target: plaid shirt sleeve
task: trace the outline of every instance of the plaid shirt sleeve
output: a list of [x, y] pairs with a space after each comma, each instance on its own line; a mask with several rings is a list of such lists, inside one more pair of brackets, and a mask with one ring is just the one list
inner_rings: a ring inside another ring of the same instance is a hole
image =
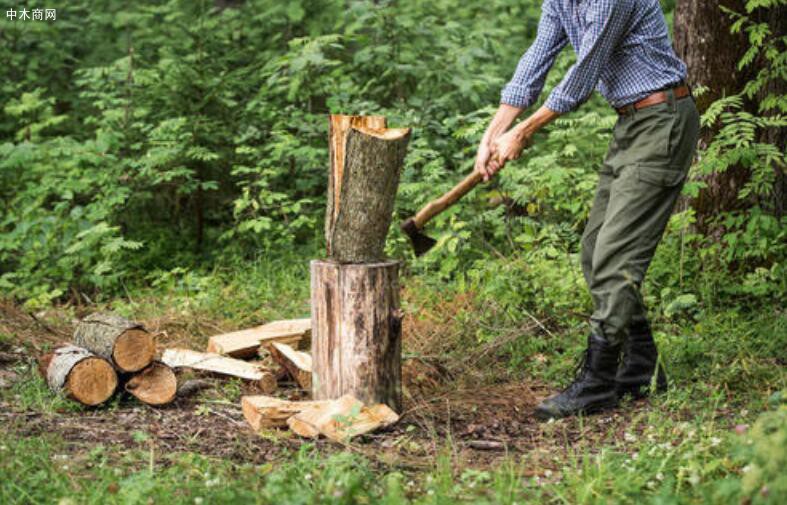
[[552, 4], [552, 0], [544, 0], [541, 17], [537, 32], [536, 39], [520, 60], [511, 81], [505, 86], [501, 94], [501, 103], [507, 104], [520, 108], [527, 108], [537, 100], [543, 88], [546, 76], [556, 57], [568, 42], [568, 38], [560, 20]]
[[547, 108], [559, 113], [564, 113], [574, 110], [586, 100], [598, 84], [602, 70], [606, 68], [617, 45], [626, 31], [629, 23], [628, 2], [621, 2], [617, 0], [589, 0], [584, 22], [585, 28], [578, 52], [577, 59], [560, 84], [554, 88], [545, 104]]

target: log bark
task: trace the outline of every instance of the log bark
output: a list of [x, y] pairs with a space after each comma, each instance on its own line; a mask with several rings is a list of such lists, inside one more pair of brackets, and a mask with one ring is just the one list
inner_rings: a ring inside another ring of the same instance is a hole
[[329, 118], [329, 148], [330, 164], [328, 174], [328, 180], [327, 203], [325, 223], [325, 232], [328, 254], [331, 255], [331, 243], [330, 239], [340, 206], [342, 184], [345, 161], [345, 150], [348, 131], [353, 127], [362, 127], [380, 129], [386, 128], [386, 119], [381, 116], [332, 115]]
[[401, 365], [401, 327], [402, 313], [399, 307], [398, 262], [393, 261], [367, 264], [341, 264], [336, 262], [316, 260], [311, 262], [312, 348], [312, 390], [314, 400], [336, 399], [346, 394], [351, 394], [366, 404], [384, 403], [397, 412], [402, 412]]
[[328, 208], [326, 212], [326, 237], [328, 256], [336, 261], [352, 263], [375, 262], [383, 259], [385, 240], [391, 223], [394, 201], [410, 135], [410, 129], [385, 129], [384, 118], [349, 116], [331, 116], [330, 137], [331, 164], [328, 193]]
[[311, 330], [311, 319], [294, 319], [290, 320], [275, 321], [258, 327], [210, 337], [207, 348], [207, 352], [225, 355], [236, 358], [247, 359], [256, 356], [260, 346], [273, 342], [280, 342], [296, 346], [309, 339]]
[[306, 438], [316, 438], [321, 434], [334, 441], [345, 442], [353, 437], [367, 433], [392, 425], [398, 421], [400, 417], [390, 408], [382, 403], [366, 407], [361, 401], [351, 395], [346, 395], [324, 406], [304, 410], [287, 419], [287, 424], [294, 433]]
[[160, 362], [154, 362], [141, 371], [133, 375], [125, 385], [125, 390], [142, 402], [147, 404], [156, 406], [168, 404], [175, 399], [178, 389], [176, 376], [172, 368]]
[[118, 383], [118, 377], [111, 364], [106, 360], [92, 353], [86, 349], [71, 345], [67, 345], [56, 350], [50, 355], [45, 356], [41, 362], [41, 367], [50, 388], [54, 391], [80, 403], [90, 406], [98, 405], [109, 399], [116, 390]]
[[330, 402], [320, 401], [289, 401], [267, 396], [259, 395], [257, 396], [243, 396], [241, 402], [242, 410], [245, 418], [251, 427], [256, 431], [265, 428], [279, 428], [287, 426], [287, 419], [296, 414], [306, 409], [318, 408], [327, 406]]
[[152, 363], [155, 356], [155, 338], [140, 324], [113, 314], [96, 313], [85, 318], [77, 325], [74, 335], [74, 345], [84, 348], [108, 360], [119, 370], [127, 373], [140, 371]]

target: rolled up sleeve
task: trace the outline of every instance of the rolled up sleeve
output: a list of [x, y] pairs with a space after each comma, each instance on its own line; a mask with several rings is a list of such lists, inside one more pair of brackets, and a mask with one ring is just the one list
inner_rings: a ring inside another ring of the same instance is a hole
[[587, 100], [597, 85], [603, 70], [609, 63], [612, 55], [622, 37], [627, 31], [631, 10], [628, 6], [630, 2], [622, 2], [614, 0], [587, 0], [589, 4], [585, 13], [585, 28], [578, 52], [576, 63], [572, 66], [560, 84], [553, 89], [545, 104], [547, 108], [559, 113], [570, 112]]
[[521, 108], [526, 108], [536, 102], [543, 88], [547, 73], [553, 64], [556, 57], [566, 44], [568, 40], [563, 25], [552, 4], [553, 0], [545, 0], [542, 7], [542, 13], [535, 41], [520, 59], [515, 72], [511, 80], [503, 89], [501, 95], [501, 103]]

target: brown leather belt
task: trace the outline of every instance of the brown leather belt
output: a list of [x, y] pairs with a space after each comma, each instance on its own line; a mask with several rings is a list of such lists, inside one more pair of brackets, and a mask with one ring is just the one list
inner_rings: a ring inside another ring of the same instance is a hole
[[[669, 101], [669, 90], [665, 91], [657, 91], [639, 101], [617, 109], [615, 110], [621, 115], [628, 115], [642, 109]], [[691, 92], [689, 86], [682, 84], [671, 89], [672, 92], [676, 100], [684, 98], [691, 95]]]

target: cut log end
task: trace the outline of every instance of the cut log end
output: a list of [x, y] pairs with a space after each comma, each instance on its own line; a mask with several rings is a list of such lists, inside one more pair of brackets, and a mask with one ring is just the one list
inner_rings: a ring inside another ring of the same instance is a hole
[[397, 140], [407, 136], [411, 133], [411, 128], [392, 128], [388, 129], [382, 128], [373, 128], [361, 126], [357, 126], [352, 128], [372, 137], [384, 140]]
[[267, 395], [274, 393], [278, 388], [277, 378], [275, 374], [270, 372], [263, 372], [261, 377], [257, 384], [260, 391]]
[[114, 347], [112, 358], [117, 367], [125, 372], [136, 372], [141, 370], [148, 366], [154, 358], [156, 350], [155, 345], [155, 337], [143, 329], [135, 328], [126, 331], [116, 339]]
[[83, 359], [74, 366], [69, 373], [64, 388], [68, 396], [81, 403], [90, 406], [100, 405], [111, 397], [118, 385], [117, 375], [112, 367], [106, 360], [96, 357]]
[[128, 392], [141, 401], [150, 405], [164, 405], [171, 402], [175, 399], [177, 392], [177, 380], [174, 371], [168, 366], [162, 363], [154, 362], [129, 380], [125, 387]]

